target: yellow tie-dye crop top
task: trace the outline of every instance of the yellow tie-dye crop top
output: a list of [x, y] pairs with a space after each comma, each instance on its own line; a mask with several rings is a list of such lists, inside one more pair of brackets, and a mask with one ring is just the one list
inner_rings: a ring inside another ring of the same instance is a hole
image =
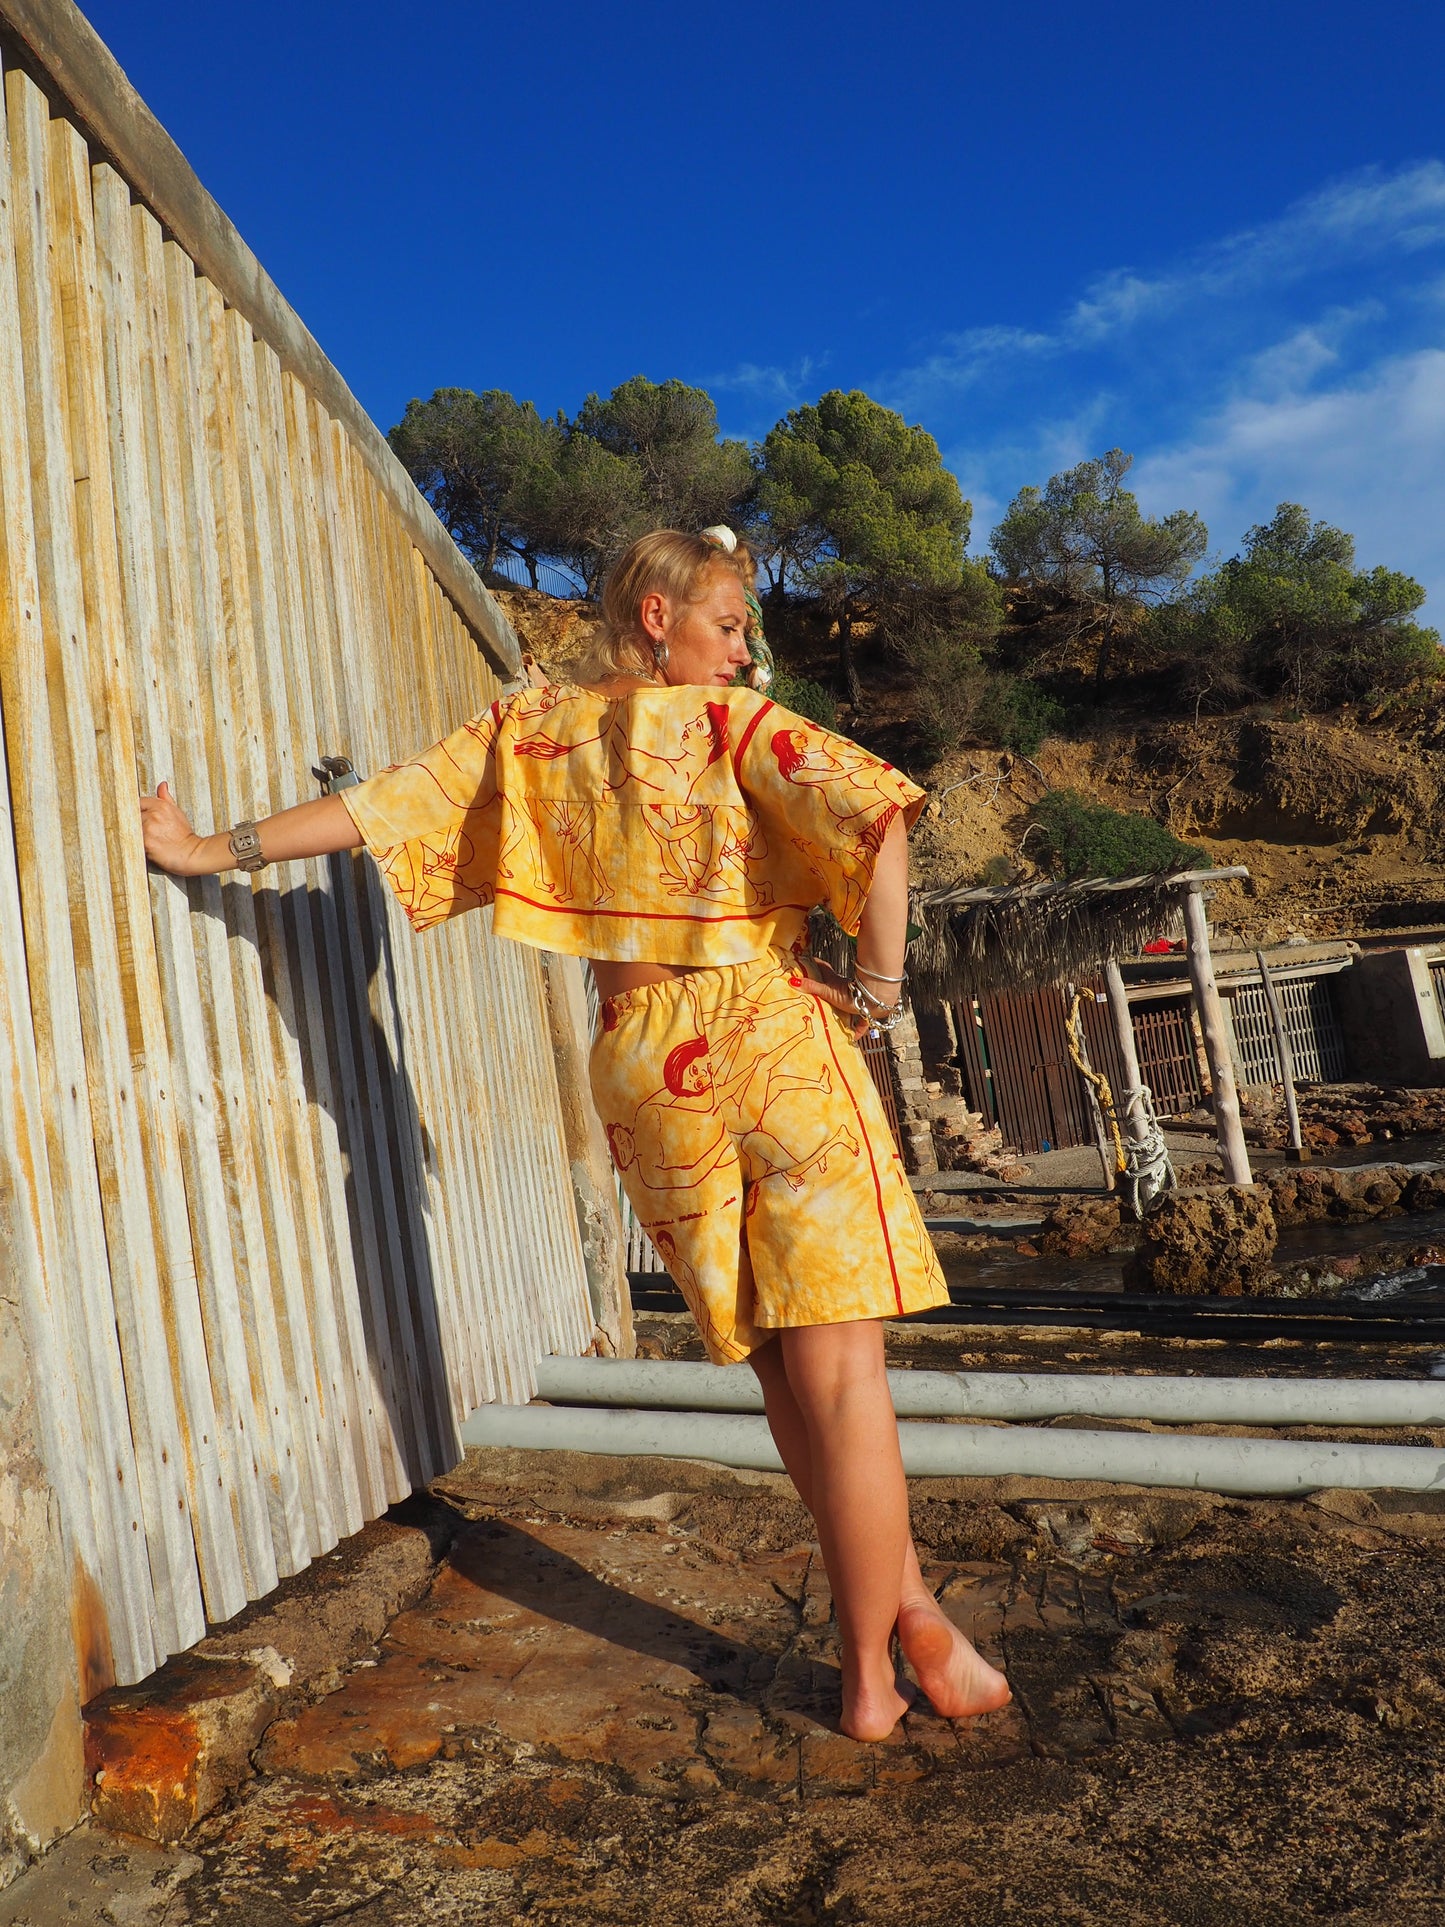
[[899, 810], [913, 823], [925, 793], [895, 769], [852, 743], [743, 688], [643, 687], [612, 699], [566, 684], [511, 694], [416, 758], [341, 792], [360, 834], [418, 931], [475, 906], [493, 904], [496, 934], [567, 954], [701, 966], [743, 962], [799, 936], [811, 908], [825, 900], [846, 931], [856, 931], [884, 834]]

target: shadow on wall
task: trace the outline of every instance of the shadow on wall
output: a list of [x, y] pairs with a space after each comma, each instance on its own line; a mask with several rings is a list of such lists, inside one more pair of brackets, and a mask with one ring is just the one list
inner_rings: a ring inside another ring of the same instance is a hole
[[[346, 1221], [372, 1390], [383, 1401], [410, 1484], [418, 1486], [463, 1456], [451, 1407], [432, 1248], [428, 1171], [436, 1167], [435, 1149], [422, 1122], [408, 1065], [384, 886], [364, 856], [341, 854], [327, 858], [328, 887], [253, 888], [240, 881], [221, 885], [220, 904], [227, 935], [256, 949], [269, 1005], [297, 1047], [307, 1103], [332, 1121], [344, 1179]], [[312, 1314], [322, 1291], [339, 1298], [345, 1267], [336, 1265], [334, 1247], [341, 1230], [335, 1218], [311, 1231], [330, 1260], [329, 1275], [298, 1280]], [[325, 1161], [318, 1148], [316, 1161], [325, 1212]], [[215, 914], [211, 904], [194, 904], [201, 914]], [[344, 1333], [345, 1317], [337, 1302], [336, 1321]]]

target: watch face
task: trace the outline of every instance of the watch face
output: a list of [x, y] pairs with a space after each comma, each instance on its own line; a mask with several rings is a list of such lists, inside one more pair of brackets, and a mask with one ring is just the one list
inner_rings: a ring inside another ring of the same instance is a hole
[[247, 823], [232, 830], [228, 839], [232, 855], [236, 860], [238, 867], [245, 871], [254, 871], [266, 866], [266, 860], [261, 853], [259, 834], [254, 825]]

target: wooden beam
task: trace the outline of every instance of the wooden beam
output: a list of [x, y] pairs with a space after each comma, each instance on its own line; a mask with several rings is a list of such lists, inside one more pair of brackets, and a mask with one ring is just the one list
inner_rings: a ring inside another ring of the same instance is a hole
[[1246, 878], [1249, 874], [1247, 867], [1238, 865], [1206, 870], [1194, 870], [1164, 875], [1144, 874], [1122, 878], [1045, 879], [1030, 884], [950, 888], [922, 893], [916, 901], [924, 907], [937, 908], [969, 903], [1024, 901], [1054, 897], [1120, 893], [1146, 886], [1173, 889], [1190, 889], [1203, 882], [1216, 883]]
[[1190, 885], [1184, 899], [1188, 965], [1209, 1068], [1217, 1134], [1227, 1183], [1247, 1185], [1254, 1181], [1241, 1125], [1238, 1098], [1223, 1011], [1215, 978], [1201, 886], [1197, 882]]
[[[1141, 1089], [1143, 1081], [1124, 981], [1117, 960], [1110, 958], [1104, 964], [1105, 987], [1129, 1094]], [[1123, 1092], [1117, 1097], [1121, 1122], [1131, 1142], [1141, 1145], [1148, 1141], [1148, 1132], [1142, 1109]]]

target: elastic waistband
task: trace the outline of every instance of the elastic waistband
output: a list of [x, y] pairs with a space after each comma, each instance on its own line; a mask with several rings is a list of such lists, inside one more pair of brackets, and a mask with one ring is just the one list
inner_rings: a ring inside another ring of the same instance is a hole
[[708, 995], [716, 994], [719, 988], [745, 984], [760, 975], [778, 971], [802, 982], [802, 974], [794, 956], [787, 950], [774, 948], [746, 961], [719, 966], [698, 966], [689, 969], [679, 976], [619, 993], [601, 1002], [603, 1031], [614, 1030], [625, 1015], [661, 1005], [665, 1007], [680, 1000], [690, 982], [696, 989], [705, 987], [697, 980], [705, 980]]

